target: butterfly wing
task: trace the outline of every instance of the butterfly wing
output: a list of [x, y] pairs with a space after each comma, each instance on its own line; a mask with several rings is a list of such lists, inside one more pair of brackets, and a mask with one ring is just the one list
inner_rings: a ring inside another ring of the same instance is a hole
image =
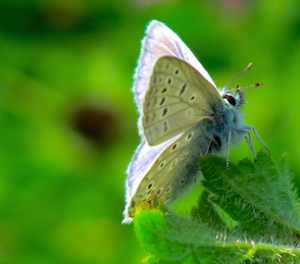
[[136, 191], [140, 183], [146, 174], [152, 166], [155, 160], [162, 152], [165, 149], [173, 142], [178, 139], [181, 134], [156, 146], [149, 146], [147, 142], [142, 142], [138, 147], [131, 162], [128, 167], [127, 170], [128, 177], [126, 182], [127, 188], [126, 200], [129, 201]]
[[127, 205], [125, 212], [125, 216], [124, 223], [130, 223], [133, 217], [136, 205], [141, 202], [148, 203], [152, 205], [154, 197], [157, 197], [159, 202], [164, 203], [170, 203], [175, 199], [185, 190], [186, 190], [195, 179], [199, 171], [199, 166], [198, 161], [201, 154], [206, 155], [213, 140], [211, 130], [212, 132], [213, 126], [212, 117], [208, 117], [201, 121], [184, 133], [164, 150], [152, 165], [148, 172], [141, 181], [134, 194]]
[[156, 20], [152, 20], [147, 27], [146, 34], [142, 42], [142, 46], [138, 62], [138, 66], [136, 68], [134, 78], [135, 79], [133, 87], [133, 91], [135, 95], [135, 101], [140, 111], [141, 107], [144, 101], [145, 94], [149, 86], [150, 77], [152, 73], [153, 67], [155, 63], [158, 58], [164, 55], [172, 55], [182, 59], [186, 61], [201, 73], [204, 78], [208, 80], [216, 89], [216, 86], [210, 76], [195, 56], [182, 40], [179, 38], [180, 37], [164, 24]]
[[126, 204], [124, 212], [125, 217], [123, 223], [129, 223], [133, 220], [128, 217], [128, 209], [131, 203], [132, 198], [134, 195], [141, 182], [156, 160], [166, 148], [181, 136], [181, 133], [179, 135], [156, 146], [151, 146], [145, 141], [140, 144], [137, 149], [132, 160], [127, 169], [127, 174], [128, 176], [126, 180]]
[[[164, 56], [159, 59], [154, 67], [150, 85], [143, 107], [144, 115], [142, 124], [147, 140], [142, 143], [135, 156], [129, 168], [129, 176], [127, 180], [127, 203], [124, 214], [125, 216], [124, 223], [131, 223], [136, 205], [140, 202], [148, 202], [152, 204], [154, 197], [158, 197], [160, 202], [167, 203], [173, 201], [180, 193], [186, 189], [195, 178], [199, 169], [198, 160], [201, 153], [206, 155], [213, 140], [212, 131], [216, 113], [223, 110], [222, 99], [216, 90], [199, 72], [186, 62], [173, 56]], [[167, 124], [168, 130], [164, 129]]]
[[155, 141], [156, 146], [150, 146], [150, 145], [145, 138], [144, 129], [142, 122], [143, 110], [143, 105], [146, 93], [149, 87], [150, 79], [155, 62], [156, 64], [157, 59], [164, 55], [172, 55], [186, 61], [190, 64], [216, 89], [216, 86], [207, 72], [189, 49], [179, 37], [169, 28], [159, 21], [153, 20], [149, 24], [144, 38], [142, 42], [142, 47], [137, 67], [135, 71], [133, 90], [140, 117], [138, 123], [139, 132], [142, 142], [135, 153], [132, 161], [127, 169], [128, 177], [126, 181], [126, 201], [127, 201], [124, 213], [125, 218], [123, 222], [128, 223], [130, 222], [130, 217], [128, 217], [130, 205], [138, 187], [149, 170], [157, 160], [159, 156], [163, 154], [165, 149], [175, 142], [181, 134], [179, 132], [177, 136], [159, 144]]
[[205, 118], [214, 116], [218, 110], [222, 111], [223, 105], [222, 100], [217, 90], [194, 68], [185, 61], [173, 56], [164, 56], [158, 59], [154, 67], [149, 89], [146, 94], [143, 109], [144, 114], [142, 120], [143, 128], [147, 141], [151, 145], [157, 145], [187, 130]]

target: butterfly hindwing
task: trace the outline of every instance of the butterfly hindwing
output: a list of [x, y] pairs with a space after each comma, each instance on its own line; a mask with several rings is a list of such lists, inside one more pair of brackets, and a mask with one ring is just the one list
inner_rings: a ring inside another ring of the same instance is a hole
[[213, 117], [218, 108], [222, 108], [222, 99], [217, 91], [199, 72], [186, 62], [173, 56], [163, 56], [155, 64], [151, 78], [150, 85], [146, 95], [143, 107], [143, 118], [142, 118], [144, 133], [150, 145], [157, 145], [187, 130], [198, 122], [208, 117]]
[[149, 146], [147, 141], [142, 142], [137, 148], [132, 160], [129, 165], [127, 169], [128, 178], [127, 179], [127, 196], [129, 200], [135, 193], [137, 188], [145, 175], [151, 167], [159, 155], [171, 144], [181, 135], [177, 135], [179, 136], [173, 138], [158, 145], [154, 146]]
[[211, 118], [207, 118], [197, 124], [184, 133], [164, 150], [149, 170], [140, 183], [134, 195], [131, 200], [128, 210], [129, 217], [133, 216], [136, 205], [141, 202], [152, 203], [155, 196], [161, 204], [171, 202], [181, 194], [195, 179], [199, 171], [199, 157], [201, 154], [206, 155], [213, 140], [210, 131]]

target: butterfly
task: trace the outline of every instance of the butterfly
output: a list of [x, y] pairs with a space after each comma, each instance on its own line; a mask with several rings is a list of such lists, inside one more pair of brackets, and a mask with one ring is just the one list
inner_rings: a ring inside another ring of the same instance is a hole
[[[138, 128], [141, 141], [127, 170], [126, 189], [126, 203], [123, 224], [132, 222], [136, 206], [142, 202], [151, 206], [155, 197], [161, 203], [168, 204], [173, 201], [194, 182], [200, 172], [199, 161], [200, 155], [206, 155], [218, 152], [223, 149], [227, 149], [227, 164], [229, 164], [229, 150], [230, 144], [236, 144], [244, 137], [256, 159], [256, 153], [253, 147], [250, 131], [253, 130], [257, 137], [268, 151], [267, 145], [261, 140], [254, 126], [244, 125], [242, 107], [245, 103], [244, 88], [229, 89], [226, 84], [224, 88], [218, 89], [210, 76], [191, 51], [178, 36], [164, 24], [156, 20], [152, 20], [149, 24], [142, 42], [142, 47], [137, 67], [135, 71], [133, 90], [139, 114]], [[245, 71], [251, 68], [250, 64]], [[258, 82], [255, 86], [262, 85]]]

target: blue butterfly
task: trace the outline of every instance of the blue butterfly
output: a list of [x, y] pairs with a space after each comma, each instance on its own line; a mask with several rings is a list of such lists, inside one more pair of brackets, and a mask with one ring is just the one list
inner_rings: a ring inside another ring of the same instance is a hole
[[[141, 202], [152, 205], [155, 196], [159, 202], [167, 204], [173, 201], [194, 182], [200, 171], [199, 162], [200, 155], [215, 153], [223, 149], [227, 150], [227, 164], [229, 164], [229, 146], [245, 138], [256, 159], [256, 153], [253, 147], [250, 131], [253, 130], [258, 138], [268, 151], [267, 146], [260, 138], [255, 128], [244, 124], [242, 107], [245, 103], [244, 88], [230, 89], [225, 85], [223, 89], [218, 89], [210, 76], [183, 41], [174, 32], [161, 22], [152, 20], [149, 25], [142, 43], [142, 48], [134, 78], [133, 90], [139, 114], [138, 127], [141, 141], [127, 170], [126, 191], [126, 203], [123, 223], [130, 223], [133, 219], [136, 206]], [[251, 68], [250, 63], [245, 71]], [[258, 82], [255, 86], [262, 85]]]

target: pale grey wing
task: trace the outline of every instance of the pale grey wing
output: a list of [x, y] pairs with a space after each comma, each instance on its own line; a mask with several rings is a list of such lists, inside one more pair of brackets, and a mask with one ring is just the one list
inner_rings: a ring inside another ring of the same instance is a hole
[[155, 63], [158, 58], [164, 55], [171, 55], [175, 56], [184, 60], [190, 64], [202, 74], [202, 76], [216, 88], [216, 86], [210, 76], [204, 68], [191, 51], [180, 38], [180, 37], [164, 24], [156, 20], [152, 20], [147, 27], [146, 34], [143, 40], [137, 67], [136, 68], [134, 78], [135, 79], [133, 87], [133, 91], [135, 95], [135, 99], [137, 106], [141, 109], [147, 89], [148, 89], [150, 77]]
[[211, 118], [215, 116], [216, 112], [221, 111], [223, 107], [222, 98], [216, 89], [194, 68], [185, 61], [172, 56], [162, 56], [155, 64], [151, 78], [150, 86], [147, 92], [143, 106], [143, 112], [142, 123], [144, 134], [149, 145], [157, 145], [187, 130], [205, 118]]
[[199, 157], [201, 154], [206, 155], [213, 140], [213, 123], [210, 117], [200, 122], [183, 134], [166, 148], [152, 166], [148, 172], [143, 178], [131, 199], [130, 203], [126, 209], [127, 222], [131, 221], [133, 217], [136, 205], [141, 202], [146, 202], [152, 204], [154, 197], [157, 197], [159, 202], [164, 203], [169, 203], [173, 201], [185, 190], [186, 190], [195, 179], [199, 171]]
[[131, 202], [131, 200], [144, 177], [153, 165], [155, 161], [163, 151], [165, 149], [177, 139], [180, 135], [177, 136], [158, 145], [154, 146], [149, 146], [147, 142], [142, 142], [138, 147], [134, 155], [132, 160], [127, 169], [127, 174], [128, 176], [126, 180], [126, 204], [124, 214], [124, 219], [123, 223], [131, 223], [130, 219], [127, 214], [128, 208]]

